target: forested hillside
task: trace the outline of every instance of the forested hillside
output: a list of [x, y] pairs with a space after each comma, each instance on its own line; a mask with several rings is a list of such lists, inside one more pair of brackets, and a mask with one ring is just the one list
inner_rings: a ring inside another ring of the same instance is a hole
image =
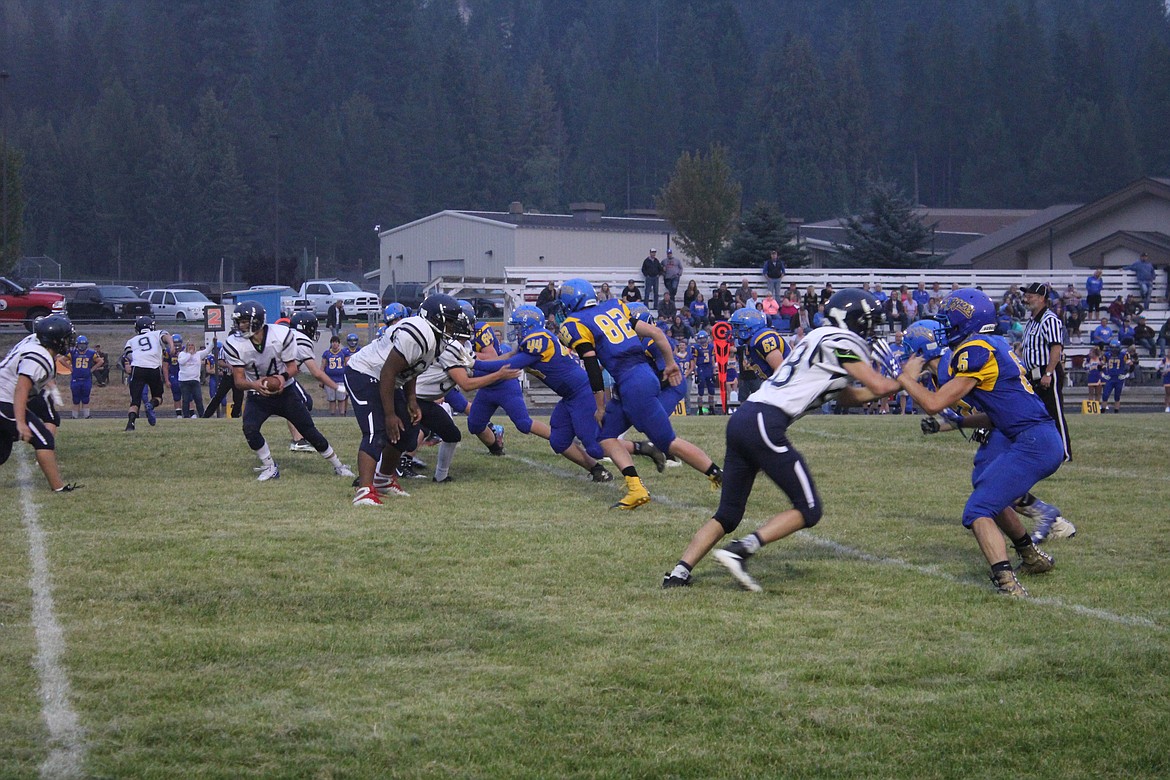
[[540, 210], [564, 210], [570, 201], [601, 200], [611, 213], [651, 206], [681, 152], [724, 143], [743, 188], [745, 206], [763, 198], [806, 220], [844, 214], [859, 203], [869, 174], [892, 180], [922, 203], [937, 207], [1031, 207], [1092, 199], [1143, 174], [1170, 175], [1170, 29], [1159, 0], [243, 0], [6, 0], [0, 7], [0, 69], [6, 70], [7, 138], [19, 158], [24, 207], [23, 255], [52, 255], [73, 275], [122, 275], [171, 279], [210, 276], [222, 257], [240, 267], [272, 268], [272, 254], [320, 256], [322, 270], [345, 272], [376, 264], [375, 225], [390, 226], [445, 208], [505, 209], [513, 199]]

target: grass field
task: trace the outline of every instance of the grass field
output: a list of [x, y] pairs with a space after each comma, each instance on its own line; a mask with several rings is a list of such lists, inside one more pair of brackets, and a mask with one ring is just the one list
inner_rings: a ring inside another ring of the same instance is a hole
[[[1021, 603], [993, 595], [974, 540], [956, 521], [967, 492], [972, 447], [956, 436], [921, 437], [915, 418], [808, 417], [792, 429], [827, 503], [822, 524], [763, 550], [751, 567], [766, 592], [744, 593], [711, 560], [699, 564], [692, 588], [662, 592], [659, 580], [718, 501], [705, 479], [688, 469], [642, 470], [657, 501], [630, 514], [606, 510], [620, 489], [591, 483], [546, 447], [509, 429], [507, 458], [489, 458], [477, 443], [460, 447], [450, 486], [413, 481], [412, 496], [380, 509], [352, 509], [350, 486], [315, 455], [277, 451], [283, 479], [258, 485], [237, 421], [164, 421], [124, 435], [121, 420], [66, 421], [59, 448], [65, 478], [86, 483], [79, 493], [50, 495], [25, 446], [0, 473], [0, 778], [77, 773], [94, 777], [654, 777], [1125, 778], [1170, 776], [1170, 529], [1170, 415], [1123, 415], [1072, 420], [1077, 458], [1037, 490], [1078, 525], [1078, 537], [1046, 545], [1059, 562], [1054, 573], [1025, 581], [1035, 598]], [[34, 618], [30, 540], [43, 529], [68, 700], [82, 731], [54, 742], [42, 708], [43, 617]], [[689, 418], [678, 429], [722, 460], [723, 419]], [[760, 482], [750, 503], [746, 531], [787, 503], [771, 485]], [[324, 418], [321, 427], [351, 464], [358, 430], [352, 420]], [[274, 445], [288, 441], [276, 420], [265, 428]]]

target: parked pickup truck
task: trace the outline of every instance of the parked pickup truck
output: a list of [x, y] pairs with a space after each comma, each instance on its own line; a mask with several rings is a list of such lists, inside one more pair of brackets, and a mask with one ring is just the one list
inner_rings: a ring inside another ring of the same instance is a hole
[[13, 322], [22, 322], [28, 331], [32, 331], [35, 320], [40, 317], [65, 311], [65, 299], [63, 295], [53, 292], [29, 290], [6, 278], [0, 276], [0, 323]]
[[363, 317], [371, 313], [376, 314], [381, 311], [378, 294], [364, 291], [352, 282], [337, 280], [310, 280], [303, 284], [300, 291], [300, 297], [309, 300], [318, 317], [325, 317], [328, 310], [337, 300], [342, 301], [345, 315], [350, 318]]

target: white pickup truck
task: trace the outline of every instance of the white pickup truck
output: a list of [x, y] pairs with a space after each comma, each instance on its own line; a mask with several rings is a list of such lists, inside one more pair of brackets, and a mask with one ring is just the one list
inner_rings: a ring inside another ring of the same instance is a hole
[[299, 297], [309, 301], [318, 317], [324, 317], [335, 301], [342, 301], [344, 313], [348, 318], [363, 317], [371, 313], [375, 314], [381, 311], [380, 301], [377, 294], [364, 291], [353, 282], [335, 280], [309, 280], [301, 286]]

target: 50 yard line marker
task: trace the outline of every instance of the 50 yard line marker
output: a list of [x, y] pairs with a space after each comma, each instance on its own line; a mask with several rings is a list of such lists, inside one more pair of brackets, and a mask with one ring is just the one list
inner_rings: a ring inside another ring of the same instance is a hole
[[25, 447], [17, 447], [18, 477], [21, 487], [21, 517], [28, 536], [30, 564], [31, 615], [37, 647], [33, 664], [38, 676], [42, 715], [49, 733], [49, 753], [40, 767], [40, 776], [44, 778], [79, 778], [84, 776], [83, 767], [85, 752], [84, 732], [71, 702], [71, 691], [68, 676], [61, 662], [65, 647], [64, 634], [55, 614], [48, 560], [46, 535], [40, 524], [38, 506], [33, 497], [34, 474]]

